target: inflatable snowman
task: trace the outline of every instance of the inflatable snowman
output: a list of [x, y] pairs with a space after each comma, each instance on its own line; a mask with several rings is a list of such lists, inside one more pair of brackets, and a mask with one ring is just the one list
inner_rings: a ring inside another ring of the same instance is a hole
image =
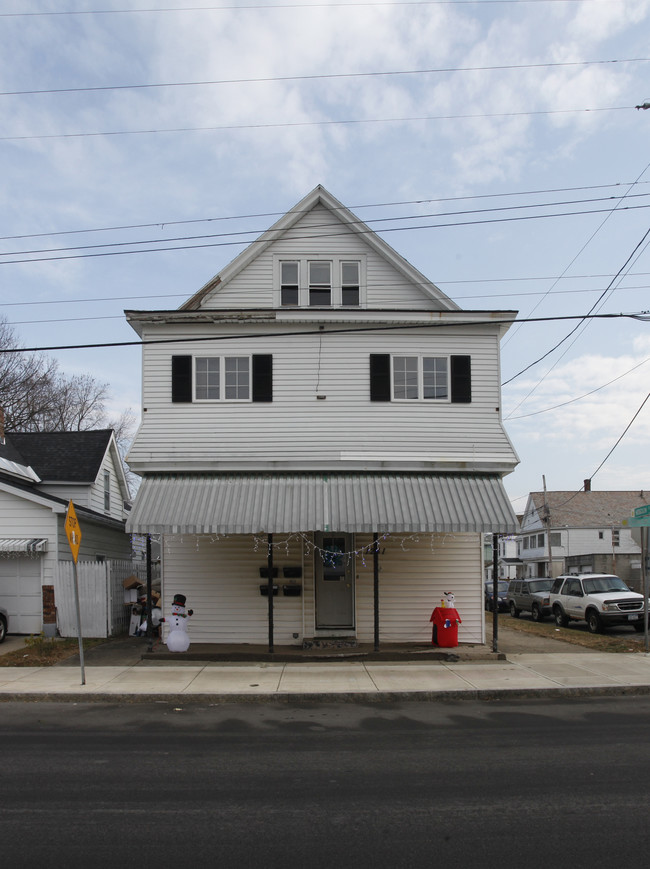
[[168, 624], [169, 632], [166, 641], [166, 643], [170, 652], [185, 652], [189, 648], [190, 642], [188, 631], [188, 617], [193, 615], [193, 610], [185, 610], [186, 597], [181, 594], [176, 594], [173, 599], [170, 617], [163, 620]]

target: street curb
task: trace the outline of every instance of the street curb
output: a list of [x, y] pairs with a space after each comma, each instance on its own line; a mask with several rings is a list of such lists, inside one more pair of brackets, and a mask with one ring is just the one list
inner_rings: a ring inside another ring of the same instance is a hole
[[415, 702], [434, 702], [491, 701], [534, 699], [553, 699], [640, 696], [650, 695], [650, 685], [623, 685], [619, 686], [566, 687], [535, 689], [481, 689], [454, 691], [323, 692], [305, 693], [280, 692], [272, 694], [140, 694], [74, 693], [0, 693], [0, 702], [95, 703], [119, 704], [164, 703], [178, 707], [197, 703], [210, 705], [227, 704], [250, 704], [255, 703], [284, 705], [289, 704], [353, 703], [371, 705], [386, 703]]

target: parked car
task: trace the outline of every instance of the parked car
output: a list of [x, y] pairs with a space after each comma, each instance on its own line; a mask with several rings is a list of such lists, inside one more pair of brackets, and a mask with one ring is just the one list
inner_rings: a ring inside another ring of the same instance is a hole
[[508, 607], [512, 617], [518, 618], [521, 612], [530, 612], [533, 621], [541, 621], [552, 613], [549, 595], [553, 582], [552, 578], [535, 577], [511, 581], [509, 585], [508, 596]]
[[630, 624], [639, 632], [644, 629], [644, 599], [642, 595], [632, 591], [618, 576], [605, 574], [581, 574], [560, 576], [554, 580], [550, 593], [550, 602], [557, 626], [567, 626], [571, 620], [586, 620], [589, 632], [598, 633], [608, 626]]
[[8, 622], [7, 611], [0, 607], [0, 643], [4, 642], [7, 632]]
[[[508, 593], [508, 587], [509, 583], [507, 581], [499, 580], [498, 583], [498, 597], [497, 604], [498, 611], [507, 611], [508, 607], [508, 601], [507, 597]], [[485, 582], [484, 593], [486, 611], [493, 611], [493, 582]]]

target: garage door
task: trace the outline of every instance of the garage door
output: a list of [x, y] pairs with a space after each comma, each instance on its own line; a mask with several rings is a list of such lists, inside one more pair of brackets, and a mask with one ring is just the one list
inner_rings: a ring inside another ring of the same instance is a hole
[[8, 614], [8, 629], [10, 633], [26, 634], [40, 633], [42, 629], [41, 557], [11, 557], [9, 558], [0, 558], [0, 603]]

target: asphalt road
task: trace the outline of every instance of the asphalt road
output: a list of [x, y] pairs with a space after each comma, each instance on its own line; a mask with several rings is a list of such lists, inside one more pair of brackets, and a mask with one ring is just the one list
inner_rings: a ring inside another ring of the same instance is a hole
[[634, 697], [607, 700], [375, 705], [239, 705], [174, 707], [164, 704], [114, 706], [107, 704], [0, 704], [0, 850], [3, 866], [130, 867], [309, 867], [313, 869], [336, 867], [519, 867], [634, 865], [645, 858], [648, 844], [647, 785], [650, 775], [650, 698]]

